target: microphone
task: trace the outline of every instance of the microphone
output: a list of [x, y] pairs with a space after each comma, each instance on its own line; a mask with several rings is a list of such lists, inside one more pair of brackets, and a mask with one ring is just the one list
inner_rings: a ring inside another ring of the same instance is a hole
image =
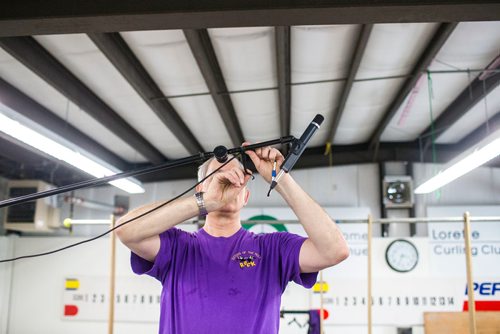
[[228, 157], [228, 151], [226, 147], [221, 145], [215, 148], [213, 152], [214, 156], [219, 163], [223, 163], [227, 161]]
[[290, 171], [298, 160], [304, 151], [309, 141], [314, 134], [320, 127], [325, 118], [321, 114], [317, 114], [299, 139], [293, 142], [289, 153], [280, 167], [280, 171], [276, 177], [271, 183], [269, 191], [267, 195], [269, 197], [271, 192], [276, 186], [280, 178], [286, 173], [290, 172]]

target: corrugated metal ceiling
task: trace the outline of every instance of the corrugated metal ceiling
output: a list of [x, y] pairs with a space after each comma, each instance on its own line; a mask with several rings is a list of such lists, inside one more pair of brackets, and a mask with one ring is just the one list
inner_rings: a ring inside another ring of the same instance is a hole
[[[290, 134], [298, 137], [317, 112], [323, 114], [327, 120], [308, 145], [320, 149], [332, 140], [328, 135], [349, 75], [355, 76], [333, 139], [334, 146], [367, 144], [407, 79], [434, 38], [441, 23], [387, 23], [374, 25], [355, 74], [350, 72], [362, 26], [357, 24], [289, 26], [289, 52], [287, 56], [291, 90], [289, 98]], [[154, 98], [167, 100], [205, 151], [210, 151], [217, 145], [233, 146], [228, 120], [217, 106], [216, 95], [229, 96], [228, 111], [233, 108], [244, 139], [253, 142], [277, 138], [280, 134], [280, 100], [275, 27], [245, 27], [241, 28], [207, 28], [204, 47], [213, 48], [215, 58], [208, 61], [219, 65], [226, 91], [218, 91], [207, 81], [185, 32], [180, 30], [130, 31], [119, 34], [163, 94]], [[500, 21], [459, 23], [428, 66], [429, 73], [419, 73], [420, 78], [381, 133], [380, 142], [414, 142], [419, 140], [431, 123], [430, 106], [435, 121], [477, 76], [500, 54]], [[190, 153], [96, 44], [86, 34], [34, 35], [34, 40], [143, 137], [166, 158], [172, 159], [186, 156]], [[41, 78], [35, 70], [29, 68], [6, 48], [0, 51], [0, 77], [26, 95], [130, 164], [149, 162], [139, 148], [130, 144], [108, 127], [102, 125], [70, 99]], [[489, 82], [490, 92], [464, 113], [461, 119], [442, 130], [437, 143], [454, 145], [500, 111], [500, 91], [497, 82]]]

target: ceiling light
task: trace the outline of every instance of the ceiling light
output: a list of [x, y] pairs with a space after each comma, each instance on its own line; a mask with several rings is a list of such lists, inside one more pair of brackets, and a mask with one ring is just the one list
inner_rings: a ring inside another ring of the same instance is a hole
[[[114, 175], [122, 171], [112, 166], [108, 167], [101, 163], [96, 161], [85, 156], [73, 149], [65, 146], [32, 129], [5, 115], [0, 113], [0, 131], [10, 136], [19, 140], [24, 143], [53, 157], [63, 161], [97, 178]], [[119, 179], [108, 183], [129, 193], [142, 193], [146, 190], [135, 179], [128, 178], [126, 179]]]
[[441, 171], [436, 175], [416, 188], [415, 191], [416, 194], [425, 194], [434, 191], [460, 177], [500, 155], [500, 129], [490, 135], [479, 143], [460, 156], [451, 163], [448, 165], [451, 166]]

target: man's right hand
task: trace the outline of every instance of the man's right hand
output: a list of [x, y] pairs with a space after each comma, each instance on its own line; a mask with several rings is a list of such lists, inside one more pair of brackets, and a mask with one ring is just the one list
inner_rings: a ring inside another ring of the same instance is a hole
[[252, 176], [244, 173], [240, 168], [235, 167], [228, 170], [222, 170], [216, 173], [210, 178], [205, 181], [203, 188], [205, 191], [204, 196], [206, 207], [209, 212], [218, 210], [227, 204], [235, 200], [242, 195], [242, 192], [250, 178]]

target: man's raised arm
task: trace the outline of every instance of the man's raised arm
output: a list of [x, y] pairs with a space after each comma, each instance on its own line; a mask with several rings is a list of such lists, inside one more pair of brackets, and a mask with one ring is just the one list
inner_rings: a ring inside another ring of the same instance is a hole
[[[341, 232], [336, 225], [327, 214], [293, 179], [289, 174], [285, 174], [280, 180], [276, 189], [295, 213], [308, 236], [301, 249], [299, 260], [301, 272], [315, 272], [339, 263], [348, 257], [349, 251], [347, 244]], [[250, 151], [246, 151], [256, 167], [260, 175], [270, 184], [273, 164], [274, 160], [280, 165], [284, 162], [284, 157], [277, 149], [266, 147], [264, 148], [259, 148], [254, 152]]]
[[[198, 215], [198, 207], [195, 198], [191, 196], [179, 199], [160, 208], [117, 229], [116, 233], [122, 243], [124, 244], [136, 254], [145, 259], [152, 262], [155, 258], [160, 248], [160, 243], [159, 234], [186, 220]], [[117, 225], [121, 225], [128, 221], [160, 206], [164, 202], [158, 202], [139, 207], [131, 211], [122, 217], [117, 221]]]

